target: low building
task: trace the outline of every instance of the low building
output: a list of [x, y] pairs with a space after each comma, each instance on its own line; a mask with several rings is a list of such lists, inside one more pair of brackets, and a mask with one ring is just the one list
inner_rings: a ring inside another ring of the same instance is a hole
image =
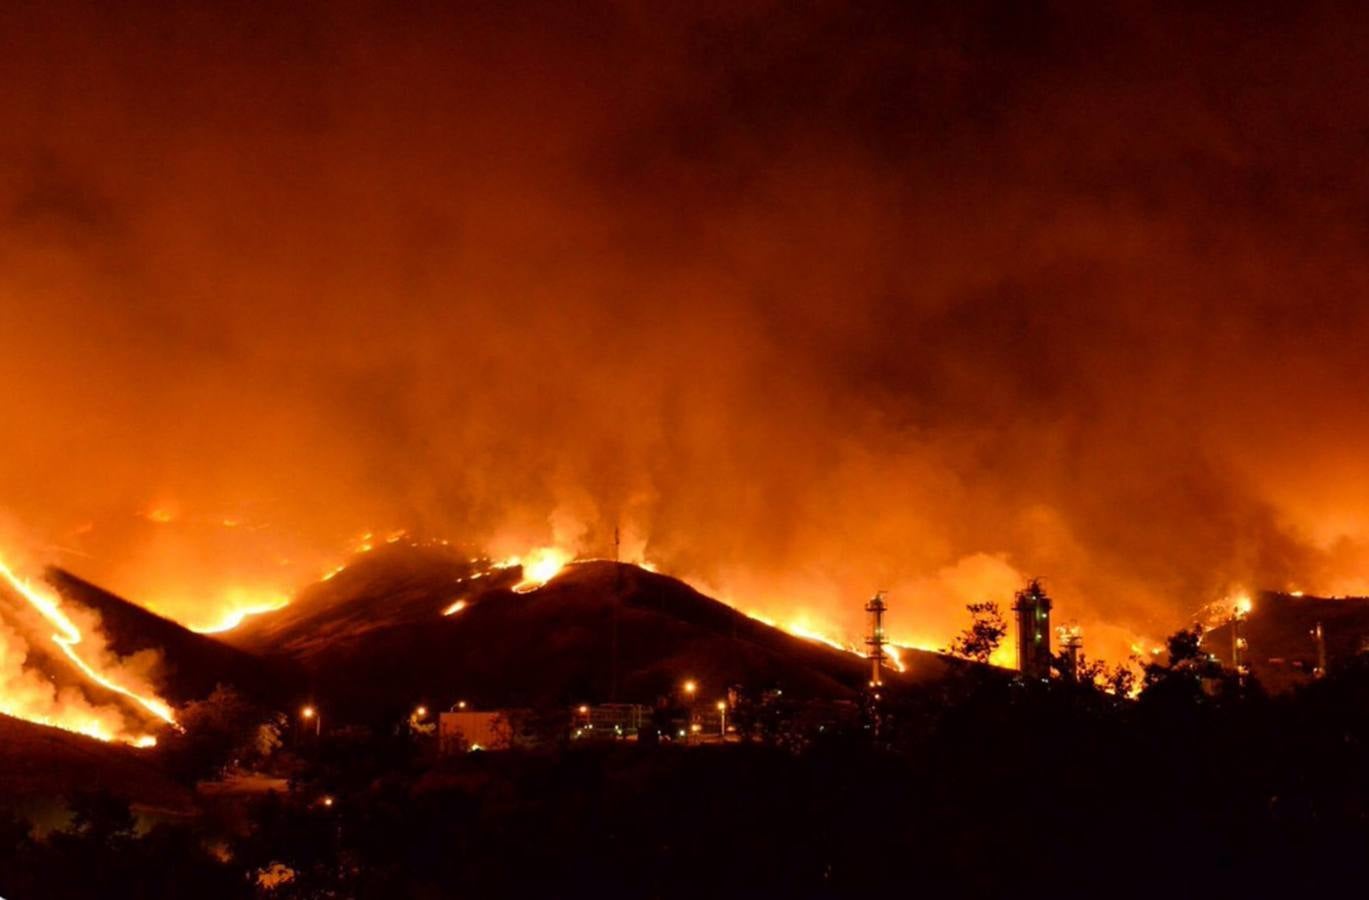
[[466, 711], [440, 712], [438, 725], [439, 751], [444, 754], [454, 754], [478, 750], [505, 750], [529, 745], [534, 742], [529, 735], [530, 713], [525, 710]]
[[594, 705], [582, 705], [572, 709], [571, 724], [571, 737], [578, 740], [595, 739], [607, 740], [622, 739], [635, 739], [642, 728], [652, 722], [652, 710], [648, 707], [635, 704], [609, 703]]

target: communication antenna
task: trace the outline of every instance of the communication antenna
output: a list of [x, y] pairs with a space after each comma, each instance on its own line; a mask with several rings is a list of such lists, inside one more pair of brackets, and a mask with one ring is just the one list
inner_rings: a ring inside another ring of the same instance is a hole
[[611, 616], [610, 702], [617, 702], [618, 696], [619, 664], [619, 611], [622, 593], [622, 569], [620, 561], [620, 529], [615, 524], [614, 535], [614, 583]]

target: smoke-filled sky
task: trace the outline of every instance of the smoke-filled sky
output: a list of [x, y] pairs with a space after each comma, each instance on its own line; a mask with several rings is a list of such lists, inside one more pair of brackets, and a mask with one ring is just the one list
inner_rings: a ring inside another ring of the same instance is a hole
[[1369, 228], [1367, 24], [1317, 4], [987, 3], [192, 4], [157, 12], [51, 3], [5, 5], [0, 22], [0, 508], [62, 564], [187, 617], [225, 595], [325, 564], [363, 530], [400, 528], [477, 544], [564, 543], [604, 556], [615, 524], [655, 562], [755, 608], [860, 627], [859, 606], [874, 588], [892, 589], [892, 633], [945, 642], [971, 600], [1009, 598], [1022, 576], [1043, 575], [1063, 617], [1158, 635], [1234, 587], [1369, 590], [1369, 476], [1365, 475]]

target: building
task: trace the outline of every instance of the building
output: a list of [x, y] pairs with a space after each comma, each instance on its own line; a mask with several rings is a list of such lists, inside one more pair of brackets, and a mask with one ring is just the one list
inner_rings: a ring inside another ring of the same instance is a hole
[[530, 713], [525, 710], [494, 710], [490, 711], [456, 711], [440, 713], [438, 725], [439, 751], [444, 754], [454, 754], [478, 750], [504, 750], [536, 743], [529, 731]]
[[640, 730], [652, 721], [652, 713], [649, 707], [635, 704], [612, 703], [606, 704], [577, 706], [572, 712], [571, 737], [578, 740], [607, 740], [636, 739]]
[[1082, 630], [1076, 625], [1058, 627], [1057, 631], [1060, 642], [1060, 662], [1063, 673], [1070, 679], [1078, 679], [1081, 662], [1083, 658], [1083, 641]]
[[1016, 615], [1018, 650], [1018, 669], [1023, 678], [1044, 679], [1049, 677], [1051, 668], [1050, 617], [1052, 602], [1038, 579], [1032, 579], [1023, 590], [1017, 592], [1013, 609]]

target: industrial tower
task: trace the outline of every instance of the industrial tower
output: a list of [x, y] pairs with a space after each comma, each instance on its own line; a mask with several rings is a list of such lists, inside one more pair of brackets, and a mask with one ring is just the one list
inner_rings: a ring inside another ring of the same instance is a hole
[[1083, 650], [1083, 643], [1082, 630], [1076, 625], [1062, 627], [1058, 629], [1063, 667], [1068, 674], [1070, 678], [1077, 679]]
[[1032, 579], [1023, 590], [1017, 592], [1013, 608], [1017, 619], [1018, 655], [1018, 668], [1023, 678], [1044, 679], [1049, 677], [1051, 662], [1050, 633], [1050, 613], [1052, 603], [1038, 579]]
[[870, 615], [871, 632], [865, 641], [870, 650], [868, 655], [872, 665], [872, 672], [870, 686], [875, 687], [882, 685], [882, 666], [886, 655], [883, 649], [887, 642], [883, 626], [883, 616], [887, 609], [884, 591], [880, 591], [866, 604], [865, 609]]

